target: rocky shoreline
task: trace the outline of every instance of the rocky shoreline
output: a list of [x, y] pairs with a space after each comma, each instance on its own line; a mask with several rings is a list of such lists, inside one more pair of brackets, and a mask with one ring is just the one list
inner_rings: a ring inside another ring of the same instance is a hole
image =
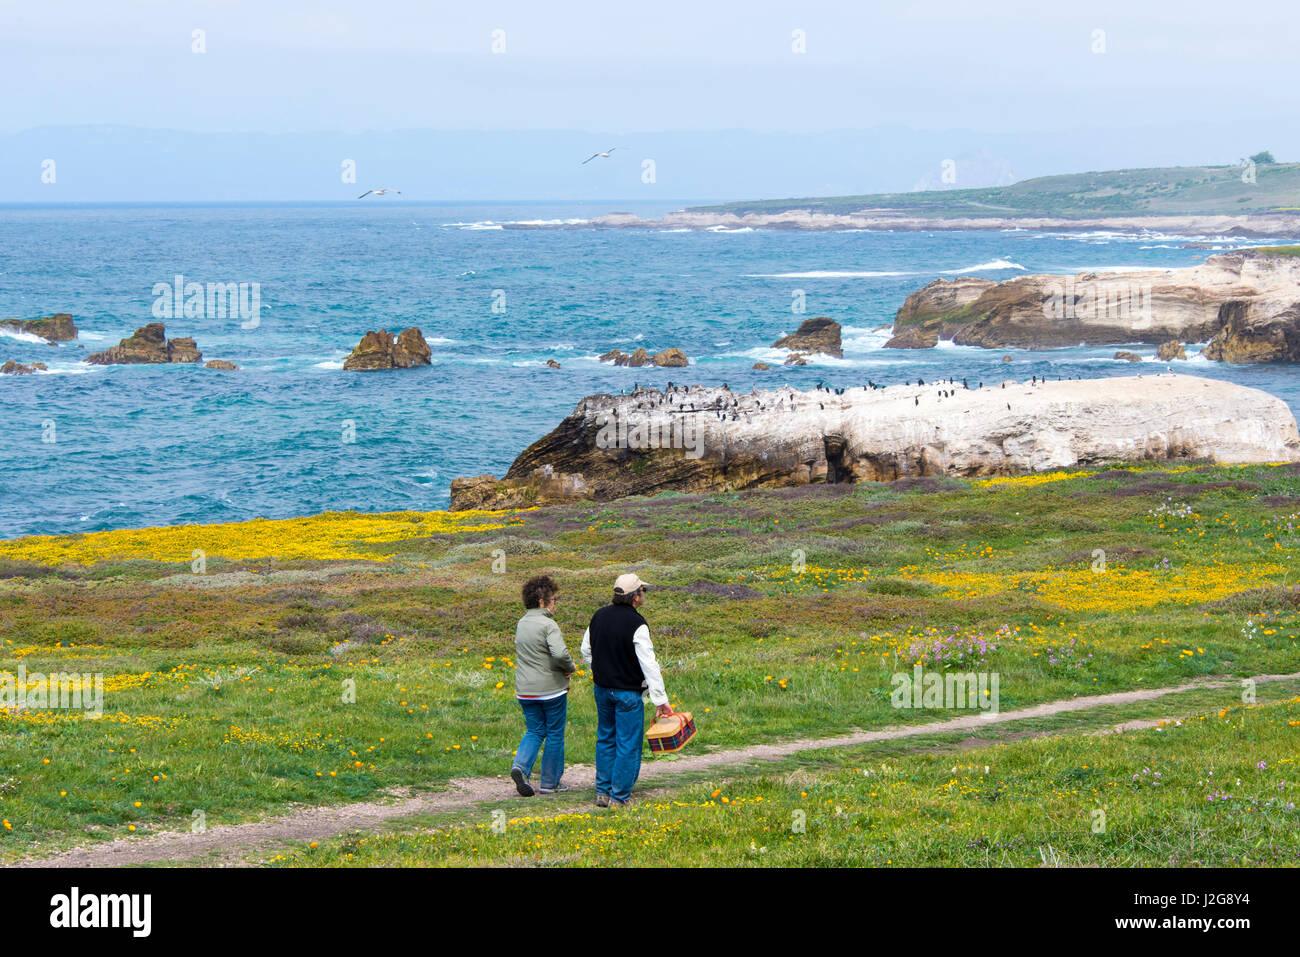
[[1181, 269], [1079, 274], [1075, 276], [1027, 275], [1000, 282], [972, 277], [936, 280], [908, 296], [897, 312], [888, 348], [932, 348], [941, 340], [989, 348], [1048, 349], [1087, 345], [1157, 344], [1166, 359], [1185, 358], [1183, 342], [1209, 342], [1202, 352], [1209, 359], [1233, 362], [1300, 361], [1300, 257], [1274, 254], [1266, 250], [1245, 250], [1210, 256], [1203, 265]]
[[924, 217], [868, 209], [845, 214], [819, 213], [802, 209], [768, 213], [718, 213], [681, 210], [648, 220], [631, 213], [609, 213], [580, 224], [550, 224], [522, 223], [504, 224], [507, 229], [727, 229], [838, 230], [855, 229], [893, 231], [1049, 230], [1069, 232], [1103, 230], [1125, 232], [1150, 232], [1251, 237], [1266, 237], [1300, 233], [1300, 215], [1284, 214], [1115, 216], [1072, 219], [1049, 217]]
[[1295, 419], [1283, 401], [1264, 392], [1213, 379], [1168, 374], [1104, 379], [1010, 382], [972, 387], [956, 382], [802, 392], [788, 388], [742, 394], [700, 386], [640, 389], [627, 396], [589, 395], [550, 433], [523, 450], [501, 480], [489, 475], [455, 479], [451, 485], [451, 509], [508, 508], [586, 500], [605, 501], [666, 491], [701, 492], [951, 475], [969, 477], [1025, 474], [1052, 469], [1145, 461], [1300, 462], [1300, 440]]

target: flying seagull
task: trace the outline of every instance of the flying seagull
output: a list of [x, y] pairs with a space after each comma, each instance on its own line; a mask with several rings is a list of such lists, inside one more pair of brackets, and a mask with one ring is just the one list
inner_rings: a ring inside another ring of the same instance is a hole
[[381, 188], [377, 189], [370, 189], [357, 198], [360, 199], [372, 194], [377, 195], [383, 195], [389, 192], [393, 192], [400, 195], [402, 191], [391, 188]]
[[604, 152], [598, 152], [582, 162], [580, 165], [584, 165], [594, 159], [599, 157], [602, 158], [607, 158], [619, 147], [613, 147]]

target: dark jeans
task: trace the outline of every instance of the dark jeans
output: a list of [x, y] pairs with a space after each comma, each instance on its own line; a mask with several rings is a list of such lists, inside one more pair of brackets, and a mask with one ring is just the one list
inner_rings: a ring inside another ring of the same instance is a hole
[[542, 788], [552, 788], [559, 784], [564, 770], [564, 737], [567, 713], [567, 693], [544, 701], [518, 699], [524, 715], [526, 729], [515, 755], [513, 766], [521, 768], [526, 777], [530, 777], [539, 752], [546, 743], [542, 759], [540, 784]]
[[620, 801], [627, 801], [640, 772], [642, 753], [642, 738], [644, 730], [644, 707], [641, 693], [627, 690], [608, 689], [594, 684], [594, 691], [598, 723], [596, 749], [596, 792]]

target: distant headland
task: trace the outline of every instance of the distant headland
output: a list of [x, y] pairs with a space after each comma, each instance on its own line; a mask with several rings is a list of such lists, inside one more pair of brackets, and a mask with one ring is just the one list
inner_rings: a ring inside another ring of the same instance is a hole
[[590, 220], [586, 225], [607, 228], [706, 228], [955, 230], [1026, 228], [1072, 230], [1136, 230], [1181, 231], [1222, 235], [1268, 236], [1300, 231], [1300, 164], [1260, 160], [1236, 165], [1126, 169], [1039, 177], [1002, 187], [745, 201], [687, 208], [656, 219], [642, 219], [630, 213], [613, 213]]

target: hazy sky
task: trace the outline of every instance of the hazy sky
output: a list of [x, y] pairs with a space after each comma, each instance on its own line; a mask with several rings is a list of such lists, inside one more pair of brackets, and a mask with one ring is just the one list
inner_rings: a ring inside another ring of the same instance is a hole
[[[0, 131], [66, 124], [120, 124], [191, 130], [288, 131], [394, 129], [822, 130], [899, 122], [918, 129], [973, 128], [990, 132], [1094, 126], [1100, 116], [1116, 126], [1231, 118], [1293, 125], [1298, 113], [1293, 79], [1300, 20], [1295, 3], [1189, 0], [1101, 2], [801, 2], [649, 0], [645, 2], [420, 2], [416, 0], [199, 2], [166, 0], [0, 0], [0, 57], [10, 93], [0, 103]], [[205, 30], [206, 53], [191, 52], [195, 29]], [[805, 31], [807, 53], [792, 52], [794, 30]], [[504, 30], [505, 53], [492, 53], [493, 30]], [[1093, 53], [1094, 30], [1104, 30], [1105, 53]]]
[[[1067, 2], [766, 2], [762, 0], [483, 2], [236, 0], [0, 0], [0, 63], [7, 95], [0, 99], [0, 200], [328, 198], [340, 161], [370, 147], [367, 169], [417, 185], [425, 197], [640, 197], [637, 158], [671, 153], [659, 194], [688, 198], [906, 189], [931, 179], [944, 157], [986, 157], [988, 169], [1026, 176], [1120, 166], [1229, 163], [1262, 148], [1282, 159], [1300, 159], [1300, 102], [1294, 83], [1300, 4], [1196, 0]], [[513, 140], [440, 140], [443, 163], [435, 177], [417, 144], [402, 162], [380, 134], [393, 130], [435, 136], [448, 131], [510, 131]], [[625, 162], [577, 172], [572, 154], [626, 144]], [[153, 139], [144, 130], [233, 135], [215, 140]], [[58, 190], [38, 180], [39, 163], [58, 156]], [[732, 177], [730, 150], [751, 160], [744, 177]], [[284, 158], [261, 173], [268, 151]], [[541, 131], [574, 134], [559, 141]]]

